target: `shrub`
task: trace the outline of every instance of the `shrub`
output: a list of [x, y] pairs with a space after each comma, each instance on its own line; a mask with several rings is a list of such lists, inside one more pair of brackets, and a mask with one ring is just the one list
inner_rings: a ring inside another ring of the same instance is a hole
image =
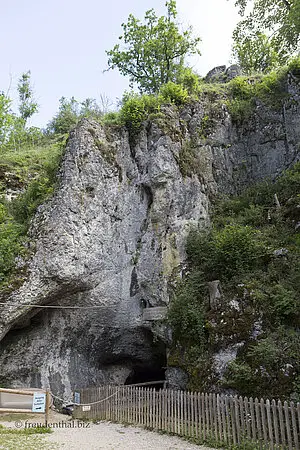
[[103, 115], [102, 119], [102, 123], [105, 124], [115, 126], [113, 125], [118, 126], [122, 125], [120, 114], [119, 112], [110, 112]]
[[298, 352], [300, 341], [299, 333], [292, 330], [287, 330], [283, 328], [279, 328], [279, 330], [261, 339], [256, 343], [251, 345], [244, 357], [245, 361], [239, 359], [229, 364], [226, 374], [226, 386], [237, 389], [242, 395], [261, 396], [272, 398], [284, 397], [287, 398], [293, 389], [293, 382], [298, 379], [300, 372], [300, 364]]
[[198, 94], [199, 90], [199, 80], [200, 80], [199, 76], [192, 71], [192, 69], [188, 68], [184, 68], [184, 69], [179, 77], [178, 82], [181, 85], [188, 91], [189, 95]]
[[203, 300], [206, 291], [205, 284], [201, 280], [201, 274], [197, 273], [193, 273], [178, 289], [177, 294], [172, 303], [169, 312], [168, 318], [173, 330], [173, 338], [174, 340], [186, 345], [192, 345], [196, 344], [198, 348], [202, 345], [205, 338], [205, 312], [206, 306]]
[[168, 82], [168, 83], [162, 86], [160, 90], [160, 93], [162, 97], [162, 99], [166, 102], [172, 103], [178, 106], [182, 105], [187, 102], [188, 96], [188, 91], [182, 85], [173, 83], [174, 82]]
[[129, 132], [131, 143], [134, 143], [136, 137], [140, 130], [141, 130], [143, 121], [146, 120], [147, 116], [151, 113], [155, 113], [159, 112], [161, 102], [161, 98], [159, 96], [149, 95], [144, 95], [140, 96], [136, 94], [132, 93], [125, 93], [122, 102], [123, 102], [122, 107], [120, 111], [120, 118], [121, 122], [125, 125]]
[[222, 230], [213, 230], [209, 233], [191, 234], [188, 240], [187, 247], [187, 251], [191, 261], [196, 267], [201, 267], [208, 281], [215, 279], [226, 280], [230, 279], [238, 273], [246, 272], [262, 265], [269, 256], [269, 250], [263, 241], [260, 233], [249, 226], [235, 225], [226, 225]]
[[[295, 227], [299, 212], [300, 164], [298, 163], [274, 182], [266, 181], [250, 188], [240, 196], [221, 200], [214, 207], [212, 228], [204, 232], [193, 231], [188, 238], [186, 248], [188, 256], [188, 274], [180, 285], [170, 306], [170, 320], [176, 339], [182, 347], [171, 348], [171, 356], [179, 352], [181, 365], [191, 376], [193, 383], [197, 380], [206, 390], [216, 385], [213, 370], [213, 358], [217, 351], [232, 343], [244, 342], [235, 361], [229, 364], [224, 387], [236, 389], [240, 394], [299, 399], [300, 360], [297, 352], [300, 342], [299, 328], [300, 312], [299, 294], [300, 278], [300, 239]], [[222, 298], [213, 308], [209, 308], [208, 292], [205, 287], [208, 281], [221, 280]], [[278, 209], [275, 204], [274, 197], [276, 192], [282, 206]], [[207, 365], [204, 374], [200, 367], [204, 357]], [[280, 255], [274, 254], [274, 249], [287, 249]], [[238, 302], [238, 310], [230, 305], [233, 299]], [[255, 324], [259, 324], [259, 333], [253, 333], [257, 328]]]
[[18, 224], [13, 222], [14, 221], [10, 218], [4, 222], [0, 224], [0, 284], [13, 268], [15, 264], [15, 259], [18, 254], [22, 253], [23, 248], [22, 243], [22, 238], [23, 230], [22, 226]]
[[[3, 152], [2, 159], [5, 164], [6, 170], [15, 176], [18, 181], [17, 187], [23, 189], [23, 192], [10, 202], [5, 201], [4, 197], [0, 199], [0, 284], [5, 284], [13, 273], [17, 255], [26, 256], [27, 251], [24, 245], [26, 239], [26, 235], [31, 219], [39, 204], [43, 203], [53, 192], [56, 181], [56, 175], [62, 151], [61, 147], [57, 145], [53, 145], [46, 147], [24, 148], [16, 152], [9, 151]], [[3, 186], [3, 191], [6, 188], [4, 179]]]

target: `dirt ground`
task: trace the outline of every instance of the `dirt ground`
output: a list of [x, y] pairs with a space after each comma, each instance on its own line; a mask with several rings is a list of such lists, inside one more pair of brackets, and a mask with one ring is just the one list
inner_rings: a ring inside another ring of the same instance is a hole
[[[171, 450], [175, 449], [186, 450], [212, 450], [205, 447], [192, 444], [178, 437], [158, 433], [130, 426], [125, 426], [118, 424], [107, 422], [92, 423], [82, 422], [64, 415], [59, 414], [55, 412], [51, 412], [49, 419], [49, 426], [53, 429], [53, 433], [44, 435], [40, 437], [39, 450], [46, 449], [85, 450], [96, 450], [105, 449], [112, 450], [116, 449], [125, 450]], [[14, 429], [22, 429], [31, 427], [35, 424], [43, 424], [44, 416], [27, 416], [11, 415], [0, 417], [0, 423], [6, 427]], [[32, 448], [29, 439], [24, 447], [17, 447], [26, 450]], [[11, 448], [0, 446], [0, 448]]]

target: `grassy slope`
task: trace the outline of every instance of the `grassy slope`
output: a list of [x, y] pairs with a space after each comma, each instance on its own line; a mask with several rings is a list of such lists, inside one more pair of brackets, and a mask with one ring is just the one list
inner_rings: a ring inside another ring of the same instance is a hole
[[[15, 259], [17, 254], [26, 259], [28, 252], [26, 245], [26, 238], [30, 220], [35, 212], [39, 204], [45, 201], [53, 192], [55, 184], [56, 175], [61, 153], [61, 146], [57, 144], [51, 144], [41, 147], [24, 148], [17, 151], [6, 151], [2, 150], [0, 161], [0, 287], [9, 286], [13, 280], [13, 285], [17, 284], [23, 280], [24, 270], [15, 271]], [[6, 194], [12, 194], [12, 199], [10, 202]]]

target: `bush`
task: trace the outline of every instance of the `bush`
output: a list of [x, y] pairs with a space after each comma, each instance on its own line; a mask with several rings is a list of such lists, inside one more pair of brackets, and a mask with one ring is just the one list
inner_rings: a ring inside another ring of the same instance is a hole
[[17, 255], [22, 253], [23, 249], [22, 242], [22, 236], [24, 231], [22, 227], [18, 224], [13, 222], [14, 221], [10, 218], [4, 222], [0, 223], [0, 285], [5, 279], [5, 278], [14, 267], [15, 265], [15, 259]]
[[213, 230], [209, 233], [191, 234], [187, 243], [187, 253], [193, 265], [203, 270], [207, 281], [216, 279], [223, 280], [229, 280], [238, 273], [243, 273], [260, 266], [269, 258], [269, 249], [263, 241], [261, 233], [249, 226], [233, 225], [227, 225], [221, 230]]
[[200, 79], [198, 75], [193, 72], [191, 68], [185, 68], [182, 72], [178, 80], [178, 84], [182, 85], [187, 91], [188, 91], [189, 95], [198, 94], [199, 92], [199, 83]]
[[102, 123], [105, 124], [114, 126], [118, 126], [122, 125], [120, 114], [119, 112], [110, 112], [103, 115], [102, 119]]
[[171, 304], [169, 312], [168, 319], [173, 331], [173, 340], [186, 345], [196, 345], [198, 348], [201, 347], [205, 338], [205, 312], [206, 306], [203, 300], [207, 289], [204, 283], [201, 283], [201, 274], [197, 273], [193, 273], [177, 290], [177, 294]]
[[229, 364], [226, 374], [226, 383], [227, 387], [235, 388], [243, 395], [274, 398], [288, 398], [294, 385], [300, 374], [300, 364], [298, 351], [300, 344], [300, 337], [298, 332], [281, 328], [279, 330], [261, 339], [256, 343], [251, 345], [244, 357], [245, 361], [239, 359]]
[[161, 102], [161, 98], [159, 96], [151, 95], [140, 95], [132, 93], [125, 93], [122, 101], [123, 103], [120, 112], [120, 118], [121, 122], [125, 125], [129, 132], [131, 143], [134, 143], [135, 139], [142, 127], [142, 123], [147, 117], [151, 113], [155, 113], [159, 112]]
[[15, 199], [11, 206], [11, 210], [15, 220], [21, 224], [23, 224], [27, 227], [38, 206], [46, 200], [53, 192], [53, 185], [50, 181], [48, 177], [40, 176], [39, 178], [30, 182], [26, 191]]
[[182, 105], [187, 102], [188, 96], [188, 91], [182, 85], [176, 84], [172, 82], [170, 82], [161, 87], [160, 91], [163, 101], [168, 102], [174, 104], [178, 106]]
[[[24, 243], [26, 240], [26, 235], [31, 219], [39, 205], [45, 201], [53, 192], [56, 181], [56, 175], [62, 151], [61, 147], [57, 145], [52, 145], [47, 147], [37, 147], [31, 148], [25, 147], [17, 152], [7, 151], [3, 152], [2, 158], [6, 171], [13, 175], [17, 181], [17, 188], [24, 191], [9, 203], [2, 197], [0, 197], [0, 284], [5, 284], [13, 273], [17, 255], [26, 256], [27, 252]], [[6, 188], [5, 178], [2, 183], [4, 192]]]

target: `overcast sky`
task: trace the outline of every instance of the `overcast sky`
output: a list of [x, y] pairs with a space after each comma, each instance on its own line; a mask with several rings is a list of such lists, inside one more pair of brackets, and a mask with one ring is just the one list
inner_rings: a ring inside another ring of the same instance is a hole
[[[114, 100], [121, 97], [123, 92], [128, 86], [128, 81], [116, 71], [102, 72], [106, 67], [107, 58], [105, 52], [113, 47], [121, 33], [121, 23], [125, 21], [130, 13], [142, 19], [145, 11], [153, 7], [161, 16], [165, 10], [165, 0], [113, 0], [104, 2], [100, 0], [0, 0], [1, 10], [0, 47], [0, 90], [6, 92], [11, 83], [10, 96], [15, 97], [17, 80], [22, 72], [31, 70], [36, 97], [40, 106], [40, 112], [33, 117], [32, 124], [44, 127], [58, 109], [58, 101], [61, 96], [74, 97], [80, 101], [88, 97], [99, 99], [101, 93]], [[185, 26], [192, 25], [195, 33], [202, 38], [201, 48], [202, 56], [194, 59], [191, 63], [197, 72], [204, 75], [215, 66], [224, 64], [228, 65], [230, 59], [231, 35], [238, 18], [234, 0], [178, 0], [179, 21]]]

